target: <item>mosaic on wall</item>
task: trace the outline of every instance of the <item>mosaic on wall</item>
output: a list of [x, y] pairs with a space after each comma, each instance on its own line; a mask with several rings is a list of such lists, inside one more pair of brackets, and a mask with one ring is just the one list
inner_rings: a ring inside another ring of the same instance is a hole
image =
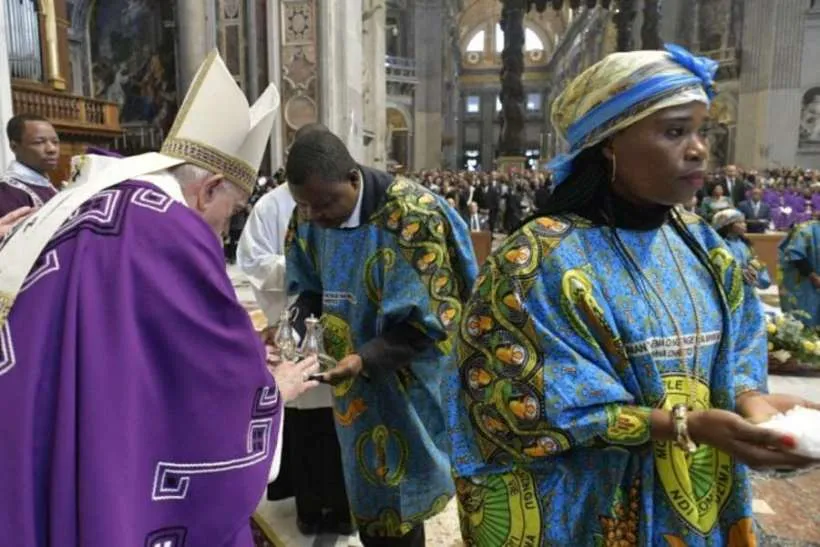
[[91, 46], [93, 93], [95, 97], [115, 102], [121, 105], [121, 120], [123, 124], [148, 125], [166, 132], [169, 128], [175, 115], [177, 102], [173, 28], [166, 28], [162, 21], [174, 21], [173, 3], [161, 0], [107, 0], [95, 3], [90, 20], [93, 27]]

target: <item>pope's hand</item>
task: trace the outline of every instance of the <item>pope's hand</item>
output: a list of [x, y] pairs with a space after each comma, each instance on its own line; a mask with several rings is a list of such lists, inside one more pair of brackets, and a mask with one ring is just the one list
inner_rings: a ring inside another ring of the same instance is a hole
[[267, 367], [275, 379], [280, 392], [283, 398], [286, 403], [292, 401], [305, 392], [318, 386], [319, 382], [309, 378], [314, 374], [319, 371], [319, 362], [315, 357], [311, 357], [298, 362], [284, 361], [275, 361], [269, 358]]
[[19, 222], [34, 213], [35, 209], [31, 207], [22, 207], [12, 211], [0, 218], [0, 237], [4, 236], [11, 231], [14, 226]]
[[363, 364], [360, 354], [351, 354], [344, 358], [332, 369], [322, 374], [317, 376], [320, 382], [336, 385], [344, 381], [357, 376], [362, 372]]

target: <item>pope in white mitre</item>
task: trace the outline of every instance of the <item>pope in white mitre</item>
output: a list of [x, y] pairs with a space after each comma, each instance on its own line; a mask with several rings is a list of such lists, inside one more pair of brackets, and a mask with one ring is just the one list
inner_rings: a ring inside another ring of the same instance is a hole
[[233, 213], [244, 206], [253, 187], [280, 99], [272, 85], [251, 108], [215, 51], [200, 68], [162, 151], [124, 159], [90, 154], [77, 161], [76, 183], [14, 229], [0, 247], [0, 420], [2, 431], [0, 478], [0, 545], [81, 547], [106, 546], [172, 547], [191, 546], [235, 547], [253, 545], [249, 522], [276, 462], [283, 402], [316, 384], [304, 381], [316, 367], [314, 362], [284, 363], [269, 373], [264, 349], [227, 276], [219, 236]]

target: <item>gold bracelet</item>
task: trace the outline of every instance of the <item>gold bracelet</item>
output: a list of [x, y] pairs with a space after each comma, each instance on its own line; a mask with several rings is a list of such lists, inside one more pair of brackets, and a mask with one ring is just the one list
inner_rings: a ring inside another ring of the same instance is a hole
[[692, 454], [696, 452], [698, 448], [689, 435], [687, 419], [688, 417], [688, 407], [684, 404], [678, 404], [673, 406], [671, 413], [673, 421], [673, 429], [675, 436], [675, 443], [684, 453]]

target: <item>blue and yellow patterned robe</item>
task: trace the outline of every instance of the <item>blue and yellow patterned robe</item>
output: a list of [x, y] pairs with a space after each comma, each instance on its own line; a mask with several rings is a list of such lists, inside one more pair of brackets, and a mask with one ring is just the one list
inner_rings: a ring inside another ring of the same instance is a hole
[[[762, 308], [720, 236], [694, 215], [685, 216], [688, 227], [705, 249], [725, 284], [719, 293], [708, 273], [670, 225], [647, 231], [618, 230], [621, 239], [670, 309], [665, 309], [640, 275], [630, 270], [614, 249], [609, 228], [598, 227], [579, 217], [541, 217], [526, 224], [493, 253], [481, 271], [471, 298], [466, 305], [458, 343], [459, 373], [447, 382], [448, 417], [463, 535], [470, 545], [487, 546], [733, 546], [752, 545], [751, 492], [746, 468], [707, 445], [690, 458], [671, 443], [650, 442], [650, 415], [652, 408], [668, 409], [690, 399], [694, 333], [700, 332], [695, 407], [733, 409], [737, 394], [766, 387], [766, 341]], [[698, 326], [682, 279], [689, 283], [698, 313]], [[682, 367], [678, 348], [681, 342], [688, 352]], [[720, 311], [723, 300], [728, 320], [725, 329]], [[676, 268], [672, 253], [679, 258], [683, 275]]]
[[805, 223], [795, 226], [787, 237], [779, 246], [779, 258], [782, 278], [780, 285], [780, 298], [781, 308], [784, 313], [792, 313], [802, 322], [810, 327], [820, 327], [820, 291], [813, 286], [808, 276], [801, 274], [795, 262], [804, 261], [810, 272], [820, 272], [820, 221], [810, 221]]
[[744, 240], [737, 238], [726, 238], [725, 242], [737, 262], [742, 268], [751, 267], [757, 272], [757, 281], [756, 288], [764, 290], [771, 286], [771, 278], [765, 264], [760, 261], [749, 246]]
[[448, 453], [449, 448], [441, 390], [442, 377], [456, 366], [453, 345], [462, 310], [477, 273], [470, 237], [466, 225], [443, 199], [407, 179], [385, 180], [387, 175], [363, 168], [365, 197], [380, 193], [371, 213], [366, 203], [362, 208], [362, 225], [353, 229], [323, 229], [303, 221], [288, 235], [287, 272], [290, 294], [321, 293], [326, 352], [338, 360], [360, 351], [367, 343], [400, 325], [410, 325], [431, 340], [426, 350], [416, 356], [408, 366], [367, 370], [369, 378], [359, 377], [334, 388], [334, 409], [347, 490], [356, 522], [370, 536], [400, 536], [444, 508], [454, 492]]

